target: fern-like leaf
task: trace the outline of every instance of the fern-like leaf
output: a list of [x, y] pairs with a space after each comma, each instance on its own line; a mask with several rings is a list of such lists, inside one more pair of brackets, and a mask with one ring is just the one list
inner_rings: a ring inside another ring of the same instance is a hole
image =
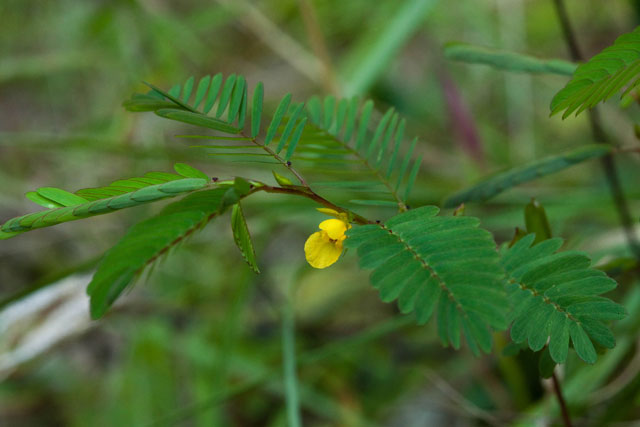
[[508, 279], [507, 291], [512, 308], [511, 317], [511, 339], [518, 344], [527, 341], [530, 348], [535, 351], [542, 349], [548, 341], [551, 358], [557, 363], [564, 363], [567, 357], [570, 339], [578, 356], [587, 363], [595, 363], [597, 356], [593, 343], [611, 349], [615, 344], [614, 337], [603, 321], [620, 319], [625, 316], [625, 308], [599, 295], [615, 288], [617, 283], [600, 271], [590, 267], [591, 261], [585, 254], [576, 251], [556, 252], [562, 244], [562, 240], [557, 238], [546, 240], [532, 246], [536, 235], [529, 234], [503, 253], [501, 262]]
[[74, 193], [87, 200], [92, 201], [125, 194], [150, 186], [187, 178], [198, 178], [207, 180], [209, 179], [206, 174], [186, 164], [179, 163], [173, 166], [177, 174], [162, 172], [149, 172], [142, 176], [117, 180], [107, 186], [101, 187], [80, 189]]
[[632, 32], [624, 34], [617, 39], [613, 44], [594, 56], [587, 62], [579, 66], [566, 86], [555, 95], [550, 106], [552, 116], [564, 110], [563, 120], [575, 111], [576, 115], [588, 108], [592, 108], [600, 102], [605, 101], [626, 87], [623, 96], [628, 93], [640, 84], [640, 26]]
[[[0, 228], [3, 233], [0, 238], [9, 238], [23, 232], [98, 215], [109, 213], [114, 211], [184, 194], [207, 187], [208, 181], [201, 178], [185, 178], [168, 181], [161, 184], [149, 185], [139, 189], [115, 196], [103, 198], [97, 198], [93, 201], [55, 208], [25, 215], [8, 220]], [[105, 194], [100, 192], [98, 194]]]
[[[334, 175], [343, 174], [345, 179], [334, 183], [338, 185], [350, 186], [351, 182], [369, 178], [380, 184], [375, 194], [371, 193], [374, 201], [382, 201], [386, 207], [391, 201], [401, 210], [406, 209], [406, 201], [420, 165], [419, 161], [413, 164], [411, 175], [406, 175], [415, 143], [410, 144], [406, 157], [406, 164], [403, 169], [397, 161], [403, 140], [405, 124], [391, 108], [386, 112], [371, 132], [370, 123], [374, 104], [370, 101], [365, 102], [358, 112], [358, 99], [346, 99], [336, 100], [332, 95], [323, 99], [313, 97], [307, 101], [305, 112], [309, 121], [290, 159], [300, 169], [312, 175], [320, 173], [325, 179], [327, 173]], [[404, 196], [399, 192], [401, 185], [405, 188]], [[311, 185], [320, 186], [315, 180], [311, 180]], [[291, 148], [289, 144], [287, 156]]]
[[[234, 146], [199, 146], [213, 151], [209, 154], [219, 156], [233, 156], [242, 162], [246, 157], [267, 156], [274, 158], [275, 162], [286, 166], [293, 154], [304, 129], [306, 118], [301, 114], [304, 104], [290, 105], [291, 94], [285, 95], [276, 110], [268, 127], [264, 142], [258, 141], [263, 115], [263, 100], [264, 90], [261, 82], [253, 90], [252, 105], [248, 105], [248, 87], [244, 76], [233, 74], [224, 79], [220, 73], [212, 77], [207, 75], [200, 80], [193, 103], [188, 104], [195, 81], [189, 77], [181, 93], [179, 85], [166, 92], [152, 85], [147, 84], [153, 91], [146, 94], [134, 94], [130, 100], [123, 104], [129, 111], [152, 111], [162, 117], [236, 136], [201, 136], [213, 139], [224, 139], [234, 142], [248, 141], [266, 152], [262, 154], [244, 152], [228, 153], [220, 150], [232, 149]], [[277, 150], [273, 150], [267, 146], [275, 139], [279, 141]], [[288, 149], [282, 158], [280, 153], [286, 145]], [[246, 120], [249, 111], [251, 120]], [[287, 124], [281, 129], [282, 121]], [[200, 108], [204, 99], [204, 106]], [[256, 162], [254, 159], [247, 162]]]
[[512, 187], [561, 171], [576, 164], [592, 159], [601, 157], [611, 153], [612, 148], [601, 144], [595, 144], [579, 148], [563, 154], [548, 157], [498, 173], [469, 188], [460, 191], [448, 197], [442, 205], [446, 208], [452, 208], [471, 201], [485, 201]]
[[131, 227], [123, 238], [105, 254], [87, 290], [90, 300], [91, 316], [95, 319], [103, 316], [111, 305], [142, 271], [160, 257], [210, 221], [221, 211], [223, 199], [229, 189], [217, 188], [192, 194], [168, 206], [158, 215], [143, 221]]
[[482, 64], [506, 71], [539, 74], [543, 73], [570, 76], [575, 72], [577, 65], [573, 63], [557, 59], [547, 60], [513, 52], [495, 49], [458, 42], [450, 42], [445, 45], [444, 52], [446, 58], [452, 60], [475, 64]]
[[507, 302], [504, 290], [503, 274], [494, 242], [490, 233], [478, 227], [479, 219], [469, 217], [437, 217], [438, 207], [428, 206], [405, 212], [391, 218], [383, 225], [366, 225], [350, 229], [344, 246], [357, 249], [361, 268], [373, 269], [370, 278], [372, 285], [378, 289], [381, 299], [386, 302], [398, 299], [398, 306], [403, 313], [414, 312], [419, 323], [426, 323], [435, 311], [438, 321], [438, 333], [443, 344], [459, 348], [461, 335], [464, 335], [472, 352], [477, 355], [480, 351], [489, 352], [491, 348], [491, 328], [499, 330], [506, 328], [505, 307]]

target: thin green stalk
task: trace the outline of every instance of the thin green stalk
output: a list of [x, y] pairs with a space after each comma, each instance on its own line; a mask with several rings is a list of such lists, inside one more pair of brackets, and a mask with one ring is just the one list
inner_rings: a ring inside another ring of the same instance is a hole
[[282, 335], [283, 357], [283, 372], [285, 393], [288, 427], [299, 427], [302, 425], [301, 420], [297, 377], [296, 370], [295, 335], [295, 322], [292, 298], [290, 296], [285, 299], [282, 315]]

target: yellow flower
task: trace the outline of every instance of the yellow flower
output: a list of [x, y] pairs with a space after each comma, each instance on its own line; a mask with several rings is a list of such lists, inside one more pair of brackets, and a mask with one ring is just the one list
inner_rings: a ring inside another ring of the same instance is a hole
[[335, 211], [331, 212], [323, 212], [341, 219], [329, 219], [324, 221], [319, 224], [320, 231], [313, 233], [307, 240], [304, 247], [306, 259], [311, 266], [315, 268], [322, 269], [331, 265], [337, 261], [341, 254], [343, 249], [343, 242], [346, 238], [345, 231], [351, 227], [346, 220], [346, 215], [342, 215]]

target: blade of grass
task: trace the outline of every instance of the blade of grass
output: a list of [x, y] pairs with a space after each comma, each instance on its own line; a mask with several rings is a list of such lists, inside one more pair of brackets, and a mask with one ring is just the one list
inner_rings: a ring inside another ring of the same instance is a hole
[[283, 372], [288, 426], [293, 427], [301, 427], [300, 407], [298, 391], [298, 382], [296, 372], [295, 333], [295, 322], [293, 304], [289, 296], [284, 304], [282, 316], [282, 335], [283, 357]]

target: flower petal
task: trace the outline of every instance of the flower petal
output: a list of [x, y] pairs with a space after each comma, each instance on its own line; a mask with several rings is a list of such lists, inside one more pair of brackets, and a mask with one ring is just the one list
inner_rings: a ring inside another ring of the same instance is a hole
[[347, 229], [347, 224], [343, 221], [336, 219], [329, 219], [320, 223], [319, 226], [320, 229], [326, 231], [326, 232], [330, 239], [336, 240], [340, 239], [344, 236]]
[[342, 252], [342, 245], [337, 245], [329, 240], [326, 232], [321, 231], [312, 234], [307, 240], [304, 247], [306, 259], [312, 267], [320, 269], [328, 267], [337, 261]]

